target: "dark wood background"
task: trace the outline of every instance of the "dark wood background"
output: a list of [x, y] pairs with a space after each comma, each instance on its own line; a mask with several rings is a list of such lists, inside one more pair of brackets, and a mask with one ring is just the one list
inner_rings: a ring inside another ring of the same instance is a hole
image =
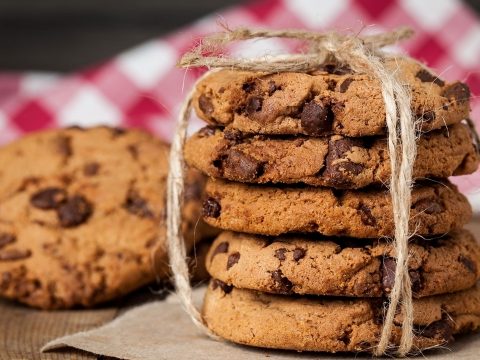
[[[108, 58], [121, 51], [148, 39], [176, 29], [204, 15], [220, 10], [225, 7], [244, 2], [240, 0], [191, 0], [187, 1], [177, 0], [0, 0], [0, 70], [31, 70], [71, 71]], [[480, 0], [466, 0], [472, 6], [480, 12]]]

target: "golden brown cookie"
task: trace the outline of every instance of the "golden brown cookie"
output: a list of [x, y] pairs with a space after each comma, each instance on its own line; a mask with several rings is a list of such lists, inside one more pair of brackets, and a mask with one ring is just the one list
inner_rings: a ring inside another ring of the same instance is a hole
[[[246, 133], [265, 134], [301, 134], [313, 136], [322, 136], [334, 134], [357, 137], [382, 134], [386, 133], [385, 109], [379, 81], [365, 74], [353, 73], [348, 67], [337, 67], [327, 63], [321, 70], [310, 74], [289, 72], [268, 74], [255, 72], [227, 70], [213, 72], [199, 82], [196, 88], [193, 104], [199, 117], [212, 124], [239, 130]], [[468, 117], [470, 92], [468, 86], [459, 82], [447, 83], [415, 61], [406, 58], [387, 61], [386, 65], [397, 73], [401, 80], [411, 87], [412, 99], [411, 106], [413, 115], [419, 120], [419, 127], [424, 131], [436, 129], [459, 122]]]
[[[359, 188], [374, 184], [384, 184], [390, 181], [390, 163], [386, 139], [378, 137], [362, 138], [348, 138], [337, 135], [321, 138], [300, 136], [294, 137], [281, 137], [243, 134], [237, 131], [216, 129], [207, 126], [195, 134], [187, 142], [185, 148], [185, 157], [187, 162], [209, 176], [250, 183], [305, 183], [310, 185], [340, 188]], [[414, 178], [444, 178], [454, 175], [463, 175], [473, 173], [478, 167], [478, 155], [472, 141], [472, 136], [468, 126], [461, 124], [423, 134], [417, 143], [417, 154], [414, 170]]]
[[[89, 306], [121, 296], [158, 278], [167, 278], [168, 263], [165, 239], [165, 191], [168, 168], [169, 146], [142, 131], [104, 128], [82, 129], [73, 128], [32, 134], [0, 150], [0, 295], [33, 306], [45, 309], [70, 308], [76, 306]], [[198, 174], [190, 174], [191, 186], [187, 187], [183, 223], [188, 249], [193, 245], [194, 237], [193, 230], [199, 219], [199, 200], [202, 195], [202, 177]], [[196, 230], [196, 237], [201, 238], [203, 224]]]
[[[206, 258], [206, 267], [212, 277], [235, 287], [282, 294], [301, 294], [370, 297], [380, 297], [390, 293], [394, 281], [395, 263], [391, 241], [375, 240], [297, 235], [270, 237], [230, 232], [223, 232], [214, 242]], [[447, 235], [430, 239], [417, 238], [410, 242], [409, 270], [414, 297], [422, 297], [464, 290], [472, 287], [480, 278], [480, 246], [467, 230], [459, 230]]]
[[[216, 179], [208, 179], [206, 187], [206, 198], [203, 205], [204, 220], [210, 225], [226, 230], [267, 235], [276, 235], [293, 232], [314, 232], [326, 235], [345, 236], [360, 238], [376, 238], [393, 235], [394, 227], [390, 193], [386, 189], [374, 190], [337, 190], [326, 188], [303, 186], [281, 186], [249, 185]], [[472, 210], [465, 196], [458, 192], [457, 187], [447, 182], [437, 183], [415, 187], [412, 192], [410, 231], [420, 235], [443, 234], [455, 229], [459, 229], [470, 220]]]
[[[207, 325], [214, 333], [223, 338], [236, 343], [258, 347], [304, 351], [338, 352], [342, 351], [357, 352], [372, 352], [380, 337], [384, 305], [381, 299], [318, 297], [272, 295], [251, 290], [237, 289], [213, 279], [206, 293], [203, 309], [203, 315]], [[447, 344], [453, 340], [453, 335], [478, 330], [480, 326], [480, 288], [475, 288], [451, 294], [428, 297], [414, 300], [414, 351]], [[399, 345], [401, 328], [403, 314], [399, 313], [395, 318], [391, 341], [393, 345]]]

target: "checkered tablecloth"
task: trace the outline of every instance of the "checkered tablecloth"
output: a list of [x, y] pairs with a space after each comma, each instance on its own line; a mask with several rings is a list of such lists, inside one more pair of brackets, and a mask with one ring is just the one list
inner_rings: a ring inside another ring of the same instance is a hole
[[[99, 124], [130, 126], [145, 128], [168, 140], [171, 136], [180, 102], [199, 74], [201, 70], [184, 70], [174, 67], [180, 56], [198, 42], [202, 35], [218, 30], [218, 21], [226, 23], [232, 28], [240, 26], [283, 28], [306, 28], [314, 30], [336, 29], [341, 31], [371, 33], [407, 24], [416, 30], [416, 37], [400, 46], [411, 55], [425, 62], [448, 80], [459, 79], [468, 83], [472, 91], [472, 117], [478, 124], [480, 118], [480, 21], [473, 11], [459, 0], [269, 0], [253, 2], [210, 15], [185, 28], [165, 37], [154, 39], [103, 63], [67, 76], [53, 74], [33, 73], [16, 74], [0, 73], [0, 143], [6, 143], [28, 132], [51, 127], [75, 125], [89, 126]], [[289, 44], [281, 40], [271, 39], [240, 44], [232, 50], [246, 56], [280, 52], [288, 49]], [[471, 176], [454, 179], [468, 195], [476, 208], [480, 211], [480, 173]], [[198, 119], [193, 121], [193, 127], [200, 127]]]

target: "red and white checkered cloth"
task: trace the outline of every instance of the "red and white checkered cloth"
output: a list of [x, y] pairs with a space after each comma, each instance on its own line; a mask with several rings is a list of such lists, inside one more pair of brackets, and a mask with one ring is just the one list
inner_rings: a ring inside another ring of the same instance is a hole
[[[201, 71], [197, 70], [187, 71], [174, 67], [180, 56], [198, 42], [202, 35], [218, 30], [217, 22], [220, 20], [233, 28], [239, 26], [282, 28], [306, 28], [314, 30], [334, 29], [344, 31], [370, 33], [405, 25], [411, 26], [416, 32], [416, 38], [401, 45], [403, 49], [413, 56], [425, 62], [447, 80], [459, 79], [468, 83], [472, 91], [472, 118], [480, 125], [480, 21], [473, 11], [459, 0], [343, 0], [327, 1], [305, 0], [266, 0], [254, 2], [205, 17], [192, 25], [168, 36], [147, 42], [104, 63], [68, 76], [32, 73], [18, 74], [0, 74], [0, 143], [8, 142], [28, 132], [51, 127], [75, 125], [89, 126], [99, 124], [141, 127], [152, 131], [168, 141], [171, 137], [179, 104]], [[288, 48], [288, 44], [281, 40], [271, 39], [240, 44], [233, 50], [246, 56], [280, 52]], [[455, 179], [463, 191], [467, 193], [475, 208], [480, 211], [480, 171], [471, 176]], [[198, 120], [193, 120], [194, 128], [199, 126]]]

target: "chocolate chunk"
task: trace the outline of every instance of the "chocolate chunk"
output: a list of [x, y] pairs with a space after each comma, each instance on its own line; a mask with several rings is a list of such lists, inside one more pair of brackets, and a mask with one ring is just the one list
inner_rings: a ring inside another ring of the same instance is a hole
[[274, 92], [280, 89], [280, 87], [276, 85], [276, 83], [272, 80], [271, 79], [268, 83], [268, 92], [269, 96], [273, 95]]
[[209, 125], [204, 127], [198, 131], [198, 135], [201, 137], [209, 137], [214, 135], [216, 130], [217, 129], [213, 126]]
[[215, 199], [211, 197], [209, 197], [203, 202], [202, 215], [205, 217], [211, 217], [216, 218], [220, 216], [221, 210], [221, 206], [219, 202]]
[[215, 257], [218, 254], [223, 253], [227, 253], [229, 248], [229, 243], [227, 242], [221, 242], [215, 249], [212, 254], [211, 258]]
[[415, 76], [423, 82], [432, 82], [442, 87], [445, 84], [443, 80], [442, 80], [436, 76], [432, 75], [431, 73], [424, 69], [420, 69]]
[[421, 268], [420, 268], [416, 270], [409, 270], [409, 274], [411, 282], [411, 288], [413, 292], [418, 294], [423, 288], [424, 284], [424, 281]]
[[327, 81], [327, 90], [331, 91], [335, 91], [336, 85], [337, 85], [337, 81], [333, 79], [329, 79], [325, 81]]
[[127, 195], [127, 197], [123, 206], [129, 212], [133, 214], [142, 218], [154, 218], [154, 214], [149, 205], [147, 201], [143, 198], [134, 190], [130, 190]]
[[466, 102], [470, 99], [470, 95], [471, 95], [469, 87], [465, 84], [460, 82], [455, 82], [447, 87], [443, 90], [442, 95], [443, 96], [449, 99], [454, 98], [457, 102], [462, 103]]
[[444, 205], [441, 203], [436, 199], [423, 198], [425, 199], [421, 199], [414, 204], [413, 208], [419, 212], [422, 212], [430, 215], [433, 214], [437, 214], [442, 213], [445, 209]]
[[366, 205], [362, 203], [360, 205], [357, 210], [359, 211], [362, 223], [368, 226], [375, 226], [377, 223], [376, 219], [372, 214], [371, 209]]
[[415, 332], [419, 335], [427, 338], [443, 340], [446, 342], [451, 342], [453, 339], [453, 325], [448, 321], [443, 319], [434, 322], [424, 328], [418, 329], [417, 328]]
[[100, 164], [96, 162], [92, 162], [87, 164], [84, 166], [83, 172], [85, 176], [95, 176], [98, 172], [100, 168]]
[[6, 233], [0, 233], [0, 249], [3, 247], [16, 241], [16, 236], [12, 234]]
[[30, 199], [30, 202], [34, 207], [45, 210], [56, 209], [66, 200], [67, 196], [66, 192], [62, 189], [53, 187], [49, 187], [41, 190], [32, 195]]
[[293, 255], [293, 259], [298, 262], [300, 260], [305, 257], [306, 253], [306, 250], [298, 247], [294, 249]]
[[239, 181], [251, 181], [255, 179], [263, 173], [263, 164], [252, 157], [238, 150], [233, 149], [228, 151], [225, 158], [222, 163], [223, 170], [226, 177], [231, 177]]
[[202, 93], [199, 97], [198, 102], [199, 107], [202, 112], [206, 115], [210, 117], [214, 110], [214, 108], [210, 98], [203, 94]]
[[80, 225], [84, 223], [88, 220], [92, 213], [92, 206], [87, 199], [82, 196], [78, 195], [71, 198], [69, 198], [62, 204], [57, 208], [57, 214], [61, 227], [74, 227]]
[[340, 337], [337, 339], [346, 345], [349, 345], [351, 341], [350, 337], [351, 335], [352, 330], [350, 329], [348, 329], [344, 331], [341, 337]]
[[423, 121], [427, 122], [431, 122], [431, 121], [435, 120], [436, 116], [436, 113], [433, 111], [425, 111], [420, 117]]
[[[471, 258], [461, 255], [458, 257], [458, 261], [462, 263], [468, 270], [474, 274], [478, 273], [477, 272], [477, 265]], [[0, 242], [1, 244], [1, 240]]]
[[12, 261], [21, 260], [27, 258], [31, 256], [31, 252], [32, 251], [28, 250], [8, 249], [10, 250], [4, 250], [0, 251], [0, 261]]
[[255, 88], [256, 85], [254, 81], [247, 81], [249, 82], [245, 82], [242, 86], [242, 90], [248, 93], [252, 92]]
[[277, 269], [270, 274], [272, 278], [275, 283], [276, 290], [280, 292], [282, 294], [290, 294], [293, 287], [293, 285], [291, 281], [286, 277], [285, 277], [280, 269]]
[[224, 135], [224, 139], [228, 140], [234, 143], [239, 143], [243, 138], [243, 133], [240, 131], [236, 129], [227, 128], [229, 129], [225, 129], [223, 135]]
[[285, 254], [287, 251], [287, 249], [285, 248], [280, 248], [275, 251], [275, 255], [274, 256], [281, 261], [285, 260], [286, 258]]
[[230, 254], [227, 261], [227, 270], [229, 270], [233, 265], [237, 264], [240, 258], [240, 254], [239, 252], [235, 252], [231, 254]]
[[251, 115], [261, 110], [263, 101], [262, 98], [255, 96], [248, 98], [245, 110], [247, 115]]
[[67, 136], [59, 136], [56, 141], [58, 151], [62, 156], [66, 157], [70, 157], [73, 153], [71, 145], [71, 138]]
[[222, 281], [217, 279], [213, 279], [212, 282], [212, 289], [214, 290], [220, 287], [222, 291], [226, 294], [228, 294], [233, 290], [233, 286], [227, 284]]
[[317, 136], [324, 135], [328, 134], [331, 130], [334, 116], [330, 106], [326, 107], [316, 101], [312, 100], [306, 104], [303, 108], [301, 115], [301, 125], [308, 135]]
[[348, 89], [350, 85], [354, 80], [353, 78], [346, 78], [341, 84], [339, 88], [339, 89], [341, 93], [345, 93]]
[[396, 260], [394, 258], [388, 257], [384, 257], [382, 263], [381, 271], [382, 281], [382, 287], [385, 293], [390, 293], [394, 285], [395, 281]]

